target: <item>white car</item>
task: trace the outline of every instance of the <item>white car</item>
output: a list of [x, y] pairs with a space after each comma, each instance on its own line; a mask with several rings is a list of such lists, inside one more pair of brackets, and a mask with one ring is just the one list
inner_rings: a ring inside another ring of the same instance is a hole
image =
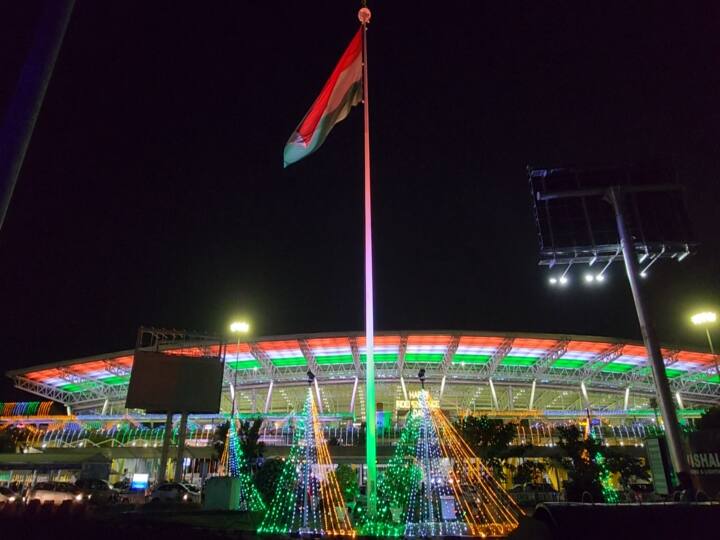
[[8, 488], [4, 487], [0, 487], [0, 502], [4, 502], [11, 503], [18, 501], [20, 501], [20, 496]]
[[153, 488], [148, 497], [150, 501], [167, 502], [201, 503], [201, 497], [200, 492], [193, 486], [188, 484], [172, 482], [166, 482], [160, 484]]
[[69, 500], [78, 503], [83, 502], [83, 495], [78, 487], [72, 484], [63, 482], [39, 482], [32, 487], [27, 493], [26, 498], [28, 502], [34, 499], [40, 500], [41, 502], [50, 501], [56, 504], [60, 504], [64, 501]]

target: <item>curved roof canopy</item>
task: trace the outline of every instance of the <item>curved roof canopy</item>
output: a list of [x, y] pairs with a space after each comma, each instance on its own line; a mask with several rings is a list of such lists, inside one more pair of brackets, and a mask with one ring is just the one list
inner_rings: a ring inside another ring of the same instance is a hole
[[[375, 338], [376, 375], [379, 383], [393, 383], [405, 380], [414, 381], [419, 368], [425, 368], [428, 383], [448, 385], [476, 385], [489, 379], [496, 385], [524, 386], [534, 382], [541, 387], [578, 389], [582, 382], [588, 391], [618, 393], [630, 386], [633, 392], [648, 395], [654, 393], [651, 373], [644, 346], [640, 343], [584, 336], [485, 333], [479, 332], [435, 331], [380, 333]], [[308, 368], [315, 373], [320, 384], [353, 384], [356, 376], [362, 383], [366, 358], [365, 337], [359, 333], [347, 334], [319, 334], [267, 337], [227, 345], [225, 376], [227, 382], [236, 381], [239, 390], [267, 387], [272, 379], [275, 387], [305, 385]], [[133, 361], [133, 351], [123, 351], [8, 372], [17, 387], [69, 405], [88, 406], [108, 399], [113, 402], [124, 401]], [[673, 391], [681, 392], [684, 399], [698, 403], [720, 403], [720, 381], [712, 354], [664, 347], [662, 351]], [[188, 345], [171, 350], [177, 354], [198, 354], [199, 348]]]

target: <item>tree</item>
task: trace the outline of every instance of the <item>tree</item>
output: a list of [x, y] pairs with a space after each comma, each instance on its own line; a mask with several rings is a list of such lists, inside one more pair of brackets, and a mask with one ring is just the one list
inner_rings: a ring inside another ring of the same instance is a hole
[[508, 447], [514, 438], [516, 430], [514, 424], [505, 424], [501, 419], [490, 419], [486, 416], [466, 416], [456, 421], [455, 425], [465, 441], [485, 463], [489, 467], [493, 470], [494, 476], [500, 480], [504, 480], [505, 476], [502, 458], [507, 454]]
[[530, 460], [526, 460], [516, 468], [513, 477], [513, 481], [515, 484], [542, 483], [542, 475], [546, 469], [545, 463]]
[[255, 418], [252, 422], [246, 421], [242, 423], [242, 428], [240, 433], [242, 450], [244, 454], [251, 464], [255, 463], [258, 458], [262, 457], [265, 445], [263, 442], [259, 442], [259, 433], [262, 422], [262, 418]]
[[356, 500], [357, 495], [359, 488], [356, 471], [346, 464], [340, 464], [336, 469], [335, 474], [341, 491], [347, 504]]
[[704, 412], [700, 419], [697, 421], [696, 426], [699, 431], [703, 431], [710, 430], [720, 429], [720, 407], [715, 406], [711, 408]]
[[563, 461], [568, 471], [568, 480], [565, 486], [567, 500], [572, 501], [582, 501], [583, 493], [588, 492], [592, 497], [593, 501], [598, 502], [603, 501], [603, 487], [600, 480], [600, 468], [593, 458], [601, 449], [600, 444], [591, 437], [584, 438], [580, 429], [574, 425], [569, 426], [558, 426], [557, 431], [559, 436], [558, 445], [565, 453]]
[[15, 453], [21, 451], [30, 433], [28, 429], [14, 426], [10, 426], [0, 430], [0, 453]]
[[227, 421], [217, 426], [214, 432], [213, 437], [212, 445], [214, 450], [215, 458], [218, 459], [222, 456], [229, 428], [230, 423]]
[[616, 452], [611, 452], [607, 458], [607, 463], [609, 470], [620, 475], [620, 483], [625, 490], [627, 490], [633, 478], [644, 480], [649, 480], [650, 478], [648, 466], [639, 458], [634, 457], [624, 453]]
[[284, 461], [279, 459], [267, 459], [254, 475], [254, 482], [257, 488], [260, 492], [264, 501], [272, 501], [277, 487], [278, 481], [285, 465]]

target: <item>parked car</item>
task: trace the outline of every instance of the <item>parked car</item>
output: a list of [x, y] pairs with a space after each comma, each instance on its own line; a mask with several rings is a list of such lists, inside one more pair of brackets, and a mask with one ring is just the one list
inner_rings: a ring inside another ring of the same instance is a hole
[[201, 503], [201, 495], [198, 489], [188, 484], [173, 482], [164, 482], [154, 487], [147, 498], [151, 501], [164, 502], [174, 502], [197, 503]]
[[56, 504], [60, 504], [64, 501], [69, 500], [78, 503], [82, 503], [84, 499], [82, 492], [74, 484], [63, 482], [40, 482], [31, 487], [26, 496], [26, 500], [30, 501], [38, 498], [41, 502], [50, 501]]
[[96, 504], [106, 504], [118, 502], [118, 493], [107, 481], [99, 479], [80, 479], [75, 482], [75, 486], [79, 488], [84, 497], [89, 503]]
[[7, 502], [12, 503], [20, 500], [20, 496], [16, 493], [10, 489], [6, 487], [0, 487], [0, 502]]
[[117, 502], [129, 504], [142, 504], [146, 502], [146, 489], [142, 488], [133, 488], [130, 479], [123, 479], [113, 484], [114, 491], [117, 495]]
[[513, 486], [509, 491], [520, 505], [533, 505], [542, 502], [557, 502], [559, 499], [559, 493], [553, 488], [551, 484], [545, 483], [527, 483]]

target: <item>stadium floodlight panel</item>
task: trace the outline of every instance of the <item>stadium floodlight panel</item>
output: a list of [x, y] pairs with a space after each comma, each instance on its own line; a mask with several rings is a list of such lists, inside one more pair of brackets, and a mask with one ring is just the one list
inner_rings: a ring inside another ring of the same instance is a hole
[[231, 323], [230, 328], [231, 332], [236, 333], [248, 333], [250, 329], [249, 323], [245, 321], [236, 321]]
[[695, 325], [703, 325], [717, 322], [717, 313], [709, 311], [706, 311], [695, 314], [691, 316], [691, 322]]
[[539, 264], [552, 267], [557, 264], [589, 264], [610, 262], [623, 259], [617, 257], [620, 247], [616, 221], [612, 205], [607, 202], [605, 196], [610, 188], [621, 191], [629, 209], [627, 223], [631, 235], [637, 239], [634, 248], [639, 258], [657, 258], [681, 260], [694, 253], [697, 243], [686, 207], [683, 188], [678, 183], [674, 168], [670, 164], [653, 163], [640, 166], [624, 167], [580, 168], [567, 167], [553, 168], [528, 167], [533, 209], [539, 240]]

